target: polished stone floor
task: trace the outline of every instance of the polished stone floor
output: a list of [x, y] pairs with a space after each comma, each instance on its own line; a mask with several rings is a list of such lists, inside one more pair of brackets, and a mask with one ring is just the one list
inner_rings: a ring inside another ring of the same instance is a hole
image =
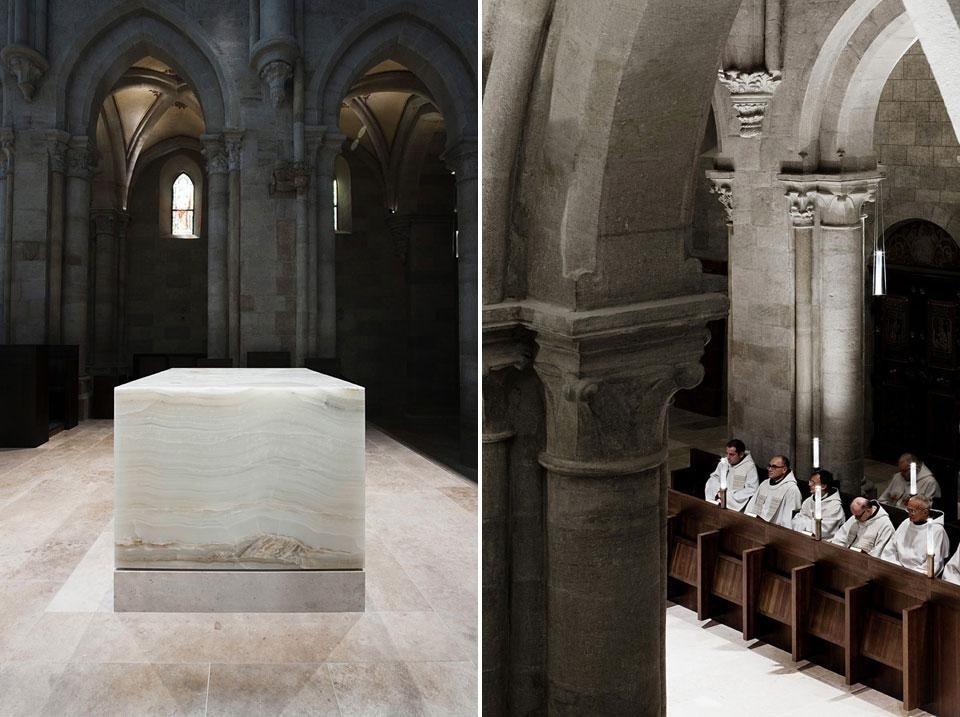
[[793, 663], [789, 653], [759, 641], [743, 642], [742, 634], [731, 628], [713, 621], [701, 622], [693, 611], [668, 603], [666, 619], [667, 710], [669, 717], [750, 717], [757, 715], [784, 717], [857, 717], [920, 716], [929, 714], [921, 710], [903, 711], [901, 701], [859, 684], [846, 687], [842, 676], [810, 662]]
[[0, 715], [398, 715], [475, 715], [477, 711], [477, 485], [406, 448], [370, 425], [367, 430], [367, 608], [365, 613], [315, 614], [186, 614], [114, 613], [112, 607], [112, 421], [87, 421], [33, 450], [0, 450]]

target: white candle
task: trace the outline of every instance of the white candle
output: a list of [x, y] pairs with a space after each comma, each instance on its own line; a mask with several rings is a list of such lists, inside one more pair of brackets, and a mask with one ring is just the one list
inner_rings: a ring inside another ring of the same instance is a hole
[[820, 441], [819, 437], [813, 437], [813, 467], [820, 467]]
[[729, 468], [729, 464], [726, 458], [722, 458], [720, 464], [720, 490], [727, 490], [727, 473]]
[[822, 487], [819, 483], [815, 488], [815, 508], [814, 515], [815, 519], [820, 520], [822, 519]]
[[910, 462], [910, 495], [917, 495], [917, 468], [915, 462]]
[[926, 543], [927, 556], [931, 556], [934, 555], [934, 536], [932, 528], [933, 523], [928, 518], [927, 522]]

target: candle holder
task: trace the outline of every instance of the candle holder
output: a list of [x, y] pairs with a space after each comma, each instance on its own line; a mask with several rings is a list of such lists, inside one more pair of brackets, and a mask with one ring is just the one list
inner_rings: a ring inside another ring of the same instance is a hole
[[814, 523], [815, 523], [814, 539], [818, 541], [822, 541], [822, 519], [815, 519]]
[[927, 555], [926, 569], [926, 573], [928, 578], [934, 578], [934, 557], [931, 553]]
[[719, 507], [722, 509], [726, 509], [727, 505], [727, 489], [720, 489], [719, 494], [720, 498]]

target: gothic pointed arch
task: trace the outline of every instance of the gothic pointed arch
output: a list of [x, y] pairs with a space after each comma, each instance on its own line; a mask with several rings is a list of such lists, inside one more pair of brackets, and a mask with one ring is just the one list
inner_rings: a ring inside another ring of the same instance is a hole
[[79, 35], [53, 71], [58, 89], [57, 124], [72, 134], [92, 136], [101, 102], [131, 64], [148, 53], [166, 63], [194, 88], [201, 107], [208, 132], [216, 132], [235, 123], [238, 113], [236, 102], [221, 66], [208, 41], [192, 22], [173, 8], [162, 6], [143, 7], [142, 3], [126, 2], [102, 15], [87, 31]]
[[423, 83], [441, 111], [448, 128], [448, 146], [452, 146], [462, 139], [477, 136], [475, 104], [476, 88], [475, 72], [465, 53], [436, 25], [407, 10], [371, 17], [344, 34], [344, 40], [329, 56], [321, 59], [322, 72], [315, 73], [307, 93], [307, 113], [316, 116], [318, 122], [329, 127], [337, 127], [340, 105], [350, 90], [369, 68], [386, 59], [394, 59], [402, 63]]

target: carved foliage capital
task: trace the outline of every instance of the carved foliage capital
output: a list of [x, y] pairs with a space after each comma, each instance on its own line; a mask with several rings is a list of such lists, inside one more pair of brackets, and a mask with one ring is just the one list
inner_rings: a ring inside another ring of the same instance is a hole
[[49, 67], [47, 60], [38, 52], [32, 48], [21, 45], [7, 45], [0, 53], [0, 58], [9, 70], [16, 78], [17, 84], [26, 100], [31, 101], [38, 87]]
[[82, 178], [88, 178], [97, 165], [99, 158], [99, 152], [85, 140], [70, 146], [66, 155], [66, 169], [68, 176]]
[[733, 188], [729, 182], [719, 179], [709, 178], [710, 184], [709, 192], [715, 195], [723, 208], [726, 218], [726, 225], [733, 225]]
[[242, 146], [243, 132], [235, 130], [224, 132], [224, 144], [227, 155], [228, 171], [239, 171], [241, 164]]
[[788, 199], [788, 211], [792, 225], [795, 227], [810, 227], [814, 225], [816, 202], [815, 192], [807, 190], [791, 188], [787, 191], [785, 195]]
[[516, 325], [483, 330], [483, 374], [482, 378], [483, 400], [483, 434], [485, 443], [504, 439], [512, 435], [512, 425], [509, 413], [509, 393], [513, 380], [519, 372], [529, 367], [533, 350], [533, 342], [529, 333], [521, 327]]
[[228, 172], [229, 168], [229, 162], [226, 148], [224, 142], [218, 137], [202, 137], [201, 140], [203, 145], [202, 154], [206, 161], [206, 167], [208, 174], [224, 174]]
[[690, 324], [684, 327], [658, 327], [654, 333], [643, 331], [617, 337], [608, 336], [577, 340], [541, 334], [537, 336], [538, 349], [535, 368], [542, 381], [547, 408], [547, 444], [541, 463], [564, 466], [564, 470], [585, 475], [613, 475], [639, 471], [665, 448], [664, 419], [669, 398], [679, 389], [693, 387], [702, 379], [703, 369], [699, 361], [705, 342], [703, 325]]
[[285, 88], [286, 82], [293, 76], [293, 68], [289, 63], [282, 60], [274, 60], [267, 63], [260, 71], [260, 77], [266, 82], [271, 102], [274, 108], [278, 108], [285, 100]]
[[739, 121], [739, 136], [746, 138], [756, 137], [760, 135], [766, 108], [782, 79], [780, 71], [760, 71], [748, 72], [736, 69], [721, 70], [718, 74], [718, 81], [729, 90], [734, 110]]
[[857, 183], [830, 185], [819, 184], [816, 193], [817, 208], [820, 212], [820, 220], [821, 226], [835, 227], [848, 227], [860, 225], [864, 202], [875, 202], [877, 181]]

